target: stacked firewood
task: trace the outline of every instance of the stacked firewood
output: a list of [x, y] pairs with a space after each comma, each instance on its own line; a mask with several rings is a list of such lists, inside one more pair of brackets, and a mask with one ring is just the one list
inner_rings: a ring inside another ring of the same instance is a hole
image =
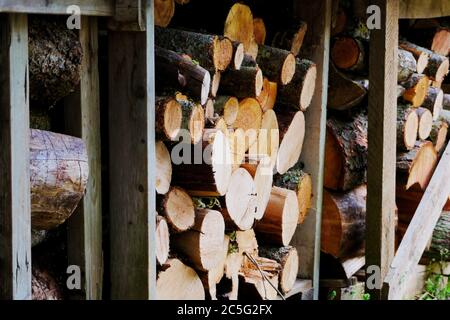
[[[311, 102], [315, 88], [316, 68], [314, 62], [298, 57], [306, 29], [305, 22], [297, 22], [296, 27], [265, 46], [266, 32], [263, 18], [254, 17], [249, 6], [239, 3], [227, 5], [221, 25], [222, 31], [212, 34], [195, 26], [196, 20], [187, 15], [189, 25], [175, 28], [155, 27], [156, 86], [157, 90], [156, 107], [157, 215], [157, 254], [158, 260], [157, 299], [231, 299], [254, 297], [272, 299], [291, 290], [297, 277], [299, 262], [297, 250], [290, 244], [298, 224], [303, 222], [309, 210], [312, 196], [312, 184], [310, 175], [304, 172], [299, 160], [305, 133], [305, 119], [304, 115]], [[182, 6], [186, 11], [197, 3], [193, 1]], [[174, 20], [185, 21], [175, 15]]]

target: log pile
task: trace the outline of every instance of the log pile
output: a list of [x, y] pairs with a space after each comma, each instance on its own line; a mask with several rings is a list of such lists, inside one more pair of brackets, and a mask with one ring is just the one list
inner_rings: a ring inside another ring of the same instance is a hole
[[[290, 244], [298, 225], [307, 219], [312, 200], [312, 178], [300, 162], [306, 125], [305, 115], [315, 92], [316, 66], [314, 62], [302, 57], [300, 51], [307, 27], [304, 22], [297, 22], [284, 32], [271, 29], [263, 17], [253, 17], [252, 9], [246, 4], [230, 2], [225, 8], [219, 4], [216, 17], [223, 17], [220, 27], [216, 21], [200, 28], [196, 19], [179, 17], [176, 13], [170, 25], [162, 20], [155, 29], [156, 84], [157, 188], [157, 262], [158, 266], [157, 297], [163, 299], [243, 299], [248, 298], [271, 299], [289, 292], [296, 281], [300, 258], [297, 251]], [[196, 1], [175, 7], [185, 15], [195, 17]], [[156, 16], [171, 13], [170, 7]]]

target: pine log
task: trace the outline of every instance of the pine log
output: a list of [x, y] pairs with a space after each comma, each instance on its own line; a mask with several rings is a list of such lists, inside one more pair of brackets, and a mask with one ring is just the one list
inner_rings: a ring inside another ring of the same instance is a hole
[[48, 108], [52, 106], [64, 97], [75, 91], [80, 81], [81, 66], [83, 55], [83, 49], [76, 31], [67, 29], [66, 20], [62, 17], [44, 16], [30, 16], [28, 44], [29, 42], [29, 62], [30, 100], [33, 101], [33, 105]]
[[244, 46], [241, 42], [235, 41], [232, 42], [233, 48], [233, 55], [231, 63], [231, 67], [235, 70], [239, 70], [241, 67], [244, 59], [245, 53]]
[[165, 264], [168, 259], [169, 255], [170, 248], [169, 229], [167, 222], [167, 220], [163, 217], [157, 214], [156, 219], [155, 241], [156, 245], [156, 259], [158, 264], [161, 265]]
[[[433, 122], [433, 117], [431, 112], [427, 109], [420, 107], [416, 109], [416, 111], [419, 120], [418, 125], [418, 133], [417, 135], [420, 140], [424, 140], [428, 138], [430, 134], [432, 128]], [[415, 140], [410, 149], [409, 150], [415, 145]]]
[[278, 85], [276, 82], [272, 82], [270, 81], [266, 78], [264, 78], [262, 90], [259, 96], [257, 97], [256, 98], [260, 104], [261, 108], [264, 112], [266, 111], [274, 108], [277, 96], [277, 89]]
[[279, 287], [282, 293], [286, 293], [290, 291], [293, 287], [297, 278], [298, 269], [299, 265], [299, 259], [297, 250], [294, 247], [289, 246], [285, 247], [260, 247], [259, 253], [261, 257], [262, 257], [277, 261], [281, 265], [281, 270], [279, 276]]
[[290, 83], [294, 76], [296, 68], [296, 59], [294, 55], [289, 51], [284, 50], [268, 46], [260, 45], [256, 61], [259, 66], [264, 71], [264, 75], [271, 81], [276, 82], [281, 85], [286, 85]]
[[274, 175], [274, 186], [288, 189], [296, 192], [298, 205], [299, 209], [299, 217], [298, 224], [302, 224], [308, 214], [311, 207], [312, 193], [312, 182], [311, 175], [302, 171], [297, 165], [282, 175], [278, 174]]
[[159, 300], [205, 300], [205, 292], [201, 281], [194, 269], [187, 266], [177, 259], [169, 259], [158, 274], [156, 285], [156, 298]]
[[182, 121], [182, 110], [181, 106], [177, 101], [177, 100], [171, 97], [156, 97], [155, 106], [155, 129], [157, 138], [164, 140], [175, 141], [178, 136], [180, 132]]
[[277, 187], [273, 187], [268, 205], [265, 213], [262, 219], [256, 222], [254, 229], [260, 242], [273, 245], [288, 246], [295, 232], [299, 216], [299, 209], [296, 194], [294, 191]]
[[307, 31], [307, 23], [303, 21], [297, 21], [290, 26], [291, 27], [284, 28], [280, 31], [275, 32], [273, 38], [269, 42], [271, 46], [282, 49], [287, 50], [291, 52], [296, 56], [299, 54], [304, 40], [305, 35]]
[[156, 46], [155, 49], [155, 69], [156, 83], [159, 85], [163, 85], [173, 87], [177, 89], [184, 90], [194, 99], [198, 100], [202, 105], [206, 104], [209, 95], [211, 84], [211, 77], [208, 71], [184, 56], [180, 55], [173, 51]]
[[434, 169], [437, 163], [437, 154], [432, 142], [428, 141], [423, 142], [417, 142], [415, 147], [411, 150], [407, 152], [397, 154], [397, 185], [401, 185], [407, 190], [411, 187], [416, 184], [424, 191], [432, 175]]
[[367, 70], [368, 56], [367, 44], [361, 39], [355, 37], [347, 36], [343, 36], [336, 39], [331, 49], [331, 59], [336, 66], [340, 69], [348, 71], [363, 72]]
[[439, 154], [444, 148], [446, 146], [448, 133], [448, 128], [449, 126], [447, 122], [439, 120], [433, 123], [429, 138], [432, 141], [436, 151]]
[[156, 165], [156, 172], [155, 189], [158, 194], [166, 194], [169, 190], [171, 181], [172, 173], [172, 166], [170, 154], [167, 148], [162, 141], [158, 141], [155, 143]]
[[432, 111], [433, 121], [436, 121], [438, 118], [440, 113], [443, 108], [443, 101], [444, 95], [442, 90], [438, 88], [433, 87], [429, 87], [424, 101], [422, 105], [422, 107], [428, 109], [431, 113]]
[[428, 75], [431, 79], [437, 82], [442, 82], [448, 73], [449, 71], [449, 60], [447, 57], [430, 52], [429, 60], [427, 66], [424, 71], [424, 74]]
[[175, 4], [174, 0], [155, 0], [154, 5], [154, 22], [156, 26], [165, 27], [167, 27], [171, 21], [175, 11]]
[[181, 95], [177, 95], [177, 102], [180, 104], [182, 113], [181, 130], [190, 135], [190, 141], [192, 144], [196, 144], [202, 141], [203, 133], [205, 126], [205, 114], [203, 108], [198, 104], [192, 101], [187, 99], [187, 97]]
[[232, 126], [235, 121], [236, 120], [239, 108], [239, 102], [236, 97], [228, 96], [217, 96], [214, 102], [214, 113], [218, 116], [222, 116], [228, 126]]
[[413, 73], [417, 72], [417, 64], [413, 54], [408, 51], [402, 49], [398, 49], [398, 82], [403, 82], [409, 79], [409, 78]]
[[[259, 266], [257, 267], [250, 262], [248, 258], [244, 257], [244, 264], [239, 273], [240, 277], [239, 286], [239, 293], [242, 298], [268, 300], [274, 300], [277, 296], [277, 292], [274, 288], [278, 288], [279, 278], [280, 266], [276, 261], [260, 257], [253, 257], [253, 258]], [[261, 275], [261, 271], [265, 276], [272, 285], [266, 282], [268, 281]]]
[[31, 219], [32, 227], [39, 230], [48, 230], [57, 227], [68, 219], [75, 210], [84, 194], [88, 178], [88, 163], [86, 147], [84, 143], [81, 139], [69, 136], [36, 129], [30, 129], [30, 163], [31, 197]]
[[177, 187], [171, 187], [168, 193], [163, 196], [159, 195], [157, 197], [157, 206], [158, 212], [166, 218], [168, 223], [174, 232], [182, 232], [187, 230], [193, 226], [195, 217], [195, 213], [193, 201], [186, 191], [181, 188]]
[[255, 42], [259, 45], [264, 45], [266, 38], [266, 29], [264, 21], [262, 18], [254, 18], [253, 21], [253, 32]]
[[418, 107], [422, 105], [428, 92], [428, 88], [430, 87], [429, 80], [428, 76], [417, 74], [413, 74], [407, 81], [400, 83], [406, 89], [403, 95], [403, 99], [408, 102], [411, 103], [413, 107]]
[[359, 104], [367, 94], [367, 90], [363, 86], [357, 82], [352, 80], [337, 70], [335, 66], [331, 62], [330, 64], [328, 96], [327, 106], [332, 109], [339, 110], [346, 110], [351, 108]]
[[405, 40], [400, 40], [399, 42], [399, 46], [400, 48], [409, 52], [413, 54], [413, 55], [416, 60], [416, 72], [420, 74], [422, 74], [427, 66], [428, 65], [429, 57], [429, 53], [427, 49], [418, 46], [412, 43]]
[[[416, 109], [410, 108], [409, 105], [405, 105], [399, 104], [397, 107], [397, 149], [402, 150], [409, 150], [413, 148], [417, 139], [417, 135], [419, 127], [419, 115]], [[422, 111], [428, 111], [428, 115], [432, 115], [427, 109], [422, 109]]]
[[345, 193], [335, 193], [324, 190], [323, 197], [323, 209], [321, 239], [321, 250], [337, 258], [347, 258], [359, 256], [364, 254], [365, 226], [366, 204], [367, 189], [365, 184]]
[[450, 257], [449, 253], [450, 247], [450, 214], [448, 211], [444, 211], [436, 225], [432, 236], [431, 243], [428, 249], [425, 254], [429, 257], [433, 258], [437, 261], [450, 261]]
[[261, 70], [257, 67], [253, 68], [253, 67], [242, 66], [239, 70], [228, 70], [221, 75], [221, 79], [219, 91], [222, 94], [235, 96], [239, 98], [245, 98], [250, 97], [254, 98], [260, 95], [262, 89], [263, 83], [263, 74]]
[[31, 283], [32, 295], [32, 300], [63, 300], [63, 291], [62, 289], [54, 277], [46, 270], [40, 267], [33, 264], [32, 269], [32, 279]]
[[184, 232], [172, 235], [171, 240], [172, 247], [181, 255], [185, 256], [196, 269], [203, 271], [208, 271], [218, 266], [221, 261], [223, 254], [223, 249], [225, 226], [223, 218], [220, 212], [214, 210], [204, 209], [197, 209], [195, 213], [195, 222], [191, 229]]
[[366, 182], [367, 158], [368, 147], [367, 142], [367, 114], [361, 112], [351, 117], [350, 121], [330, 118], [327, 122], [327, 127], [325, 151], [324, 186], [332, 190], [339, 190], [346, 191]]
[[155, 27], [155, 41], [157, 45], [167, 49], [172, 50], [180, 54], [186, 54], [199, 63], [202, 67], [211, 72], [216, 71], [222, 71], [226, 69], [232, 60], [233, 52], [232, 42], [227, 38], [214, 35], [209, 35], [173, 29], [165, 28]]
[[240, 101], [238, 113], [235, 121], [232, 126], [236, 129], [240, 128], [240, 129], [244, 130], [246, 138], [245, 145], [245, 149], [248, 150], [257, 140], [259, 131], [261, 127], [262, 121], [262, 111], [260, 106], [257, 100], [252, 98], [247, 98]]
[[315, 63], [305, 59], [297, 59], [296, 64], [294, 77], [290, 83], [284, 86], [279, 86], [278, 98], [279, 102], [288, 106], [305, 111], [309, 106], [314, 95], [317, 70]]
[[253, 17], [252, 13], [250, 9], [247, 5], [236, 3], [231, 8], [226, 19], [224, 29], [224, 35], [230, 39], [234, 41], [238, 41], [243, 43], [245, 52], [248, 53], [251, 48], [252, 42], [254, 38], [254, 32]]

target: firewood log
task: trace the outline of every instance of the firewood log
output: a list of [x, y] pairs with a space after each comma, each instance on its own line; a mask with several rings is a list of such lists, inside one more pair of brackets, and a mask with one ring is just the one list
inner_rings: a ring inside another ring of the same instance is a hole
[[450, 46], [450, 31], [447, 27], [437, 26], [426, 26], [412, 27], [408, 35], [413, 42], [425, 47], [438, 54], [446, 56], [449, 54]]
[[235, 41], [232, 42], [233, 48], [233, 55], [231, 63], [231, 67], [235, 70], [239, 70], [241, 67], [244, 59], [245, 53], [244, 46], [241, 42]]
[[171, 21], [175, 11], [175, 5], [174, 0], [155, 0], [154, 5], [154, 17], [155, 25], [158, 26], [163, 27], [167, 27]]
[[244, 130], [246, 137], [245, 145], [245, 149], [248, 150], [257, 140], [259, 131], [261, 127], [262, 121], [262, 111], [260, 106], [257, 100], [252, 98], [247, 98], [240, 101], [238, 113], [235, 121], [232, 126], [236, 129], [240, 128], [240, 129]]
[[[413, 148], [417, 139], [417, 137], [419, 126], [419, 114], [416, 109], [412, 108], [408, 105], [399, 104], [397, 107], [397, 149], [402, 150], [409, 150]], [[429, 116], [431, 113], [427, 110], [422, 108], [422, 111], [427, 111]]]
[[362, 185], [345, 193], [337, 193], [328, 191], [324, 189], [323, 198], [323, 210], [321, 238], [321, 250], [337, 258], [346, 258], [364, 255], [365, 226], [366, 204], [367, 189], [366, 185]]
[[157, 138], [164, 140], [175, 141], [178, 136], [180, 132], [182, 121], [182, 110], [181, 106], [177, 101], [177, 100], [171, 97], [156, 97], [155, 106], [155, 129]]
[[165, 264], [169, 256], [170, 246], [169, 229], [167, 221], [163, 216], [157, 215], [156, 218], [156, 228], [155, 232], [156, 246], [156, 259], [158, 264], [161, 265]]
[[284, 246], [288, 246], [295, 232], [299, 216], [299, 209], [296, 194], [294, 191], [277, 187], [273, 187], [267, 208], [263, 218], [255, 223], [254, 229], [261, 243]]
[[158, 274], [156, 282], [156, 298], [159, 300], [205, 300], [205, 292], [202, 283], [195, 270], [182, 263], [179, 259], [169, 259], [165, 265], [161, 269]]
[[284, 28], [282, 30], [274, 32], [274, 36], [272, 38], [269, 42], [271, 46], [282, 49], [287, 50], [291, 52], [296, 56], [299, 54], [304, 40], [305, 35], [307, 31], [307, 23], [303, 21], [295, 21], [290, 27]]
[[[441, 216], [434, 229], [430, 245], [428, 249], [424, 254], [428, 257], [433, 258], [437, 261], [445, 260], [446, 261], [450, 261], [450, 256], [444, 253], [449, 251], [450, 245], [450, 212], [444, 211]], [[442, 251], [444, 254], [441, 254]]]
[[32, 300], [63, 300], [63, 291], [62, 289], [52, 274], [51, 274], [46, 270], [40, 267], [33, 264], [32, 269], [32, 281], [31, 285], [32, 293]]
[[196, 144], [202, 141], [203, 133], [205, 126], [205, 114], [203, 108], [198, 104], [190, 100], [185, 96], [178, 94], [176, 97], [178, 103], [180, 104], [182, 113], [181, 130], [184, 130], [185, 132], [189, 132], [190, 137], [190, 141], [192, 144]]
[[156, 173], [155, 188], [158, 194], [166, 194], [169, 190], [171, 181], [172, 173], [172, 166], [170, 154], [166, 146], [160, 141], [155, 142], [156, 166]]
[[259, 45], [263, 45], [265, 44], [266, 36], [266, 27], [263, 19], [261, 18], [254, 18], [253, 21], [253, 32], [254, 38], [257, 44]]
[[254, 32], [253, 17], [252, 13], [250, 9], [247, 5], [236, 3], [231, 8], [226, 19], [224, 29], [224, 35], [234, 41], [238, 41], [243, 43], [245, 52], [248, 53], [251, 48], [252, 42], [254, 39]]
[[312, 181], [311, 176], [307, 173], [303, 172], [298, 166], [295, 166], [292, 168], [283, 175], [277, 174], [274, 177], [274, 186], [275, 186], [292, 190], [296, 192], [299, 210], [299, 217], [298, 224], [302, 224], [304, 221], [308, 213], [311, 206], [312, 194]]
[[302, 151], [305, 132], [305, 118], [303, 112], [299, 111], [295, 112], [282, 107], [277, 107], [275, 111], [277, 115], [279, 131], [279, 141], [280, 141], [277, 158], [276, 169], [278, 173], [283, 174], [296, 164], [300, 156]]
[[407, 190], [412, 186], [416, 184], [424, 191], [432, 175], [434, 169], [437, 163], [437, 154], [432, 142], [428, 141], [423, 142], [417, 142], [415, 147], [411, 150], [407, 152], [397, 154], [397, 185], [401, 185]]
[[278, 83], [274, 82], [269, 81], [266, 77], [265, 79], [264, 77], [262, 90], [259, 96], [256, 97], [256, 98], [260, 104], [261, 108], [264, 112], [266, 111], [274, 108], [277, 96], [277, 91]]
[[173, 29], [156, 27], [155, 30], [155, 41], [158, 46], [174, 51], [180, 54], [186, 54], [199, 63], [204, 68], [211, 72], [214, 71], [222, 71], [226, 69], [230, 63], [233, 55], [233, 49], [232, 42], [227, 38], [214, 35], [209, 35]]
[[184, 90], [193, 98], [199, 101], [202, 105], [206, 104], [209, 94], [211, 86], [211, 77], [208, 71], [184, 56], [178, 54], [173, 51], [156, 46], [155, 49], [155, 68], [156, 83], [159, 85], [171, 86], [177, 89]]
[[228, 70], [221, 74], [221, 79], [220, 83], [219, 92], [222, 94], [235, 96], [239, 98], [243, 98], [250, 97], [254, 98], [260, 95], [262, 89], [263, 83], [263, 74], [261, 70], [257, 67], [250, 67], [244, 66], [237, 70]]
[[258, 51], [256, 61], [259, 66], [263, 71], [265, 76], [271, 81], [276, 82], [281, 85], [286, 85], [290, 83], [294, 76], [296, 68], [296, 59], [294, 55], [289, 51], [284, 50], [268, 46], [260, 45]]
[[193, 201], [186, 191], [178, 187], [171, 187], [169, 191], [164, 196], [160, 195], [157, 196], [157, 206], [158, 212], [166, 218], [168, 223], [174, 232], [181, 232], [187, 230], [193, 226], [195, 217], [195, 213]]
[[[244, 257], [244, 264], [239, 273], [240, 277], [239, 284], [239, 293], [241, 298], [268, 300], [272, 300], [276, 298], [277, 294], [276, 288], [278, 287], [279, 279], [280, 265], [275, 260], [259, 257], [252, 257], [258, 265], [258, 268], [249, 261], [245, 262], [245, 260], [249, 258]], [[261, 275], [261, 271], [267, 277], [265, 278]], [[270, 285], [267, 281], [268, 280], [273, 285]]]
[[40, 230], [46, 230], [54, 228], [66, 221], [73, 213], [84, 194], [88, 178], [88, 159], [86, 148], [84, 143], [81, 139], [69, 136], [41, 130], [30, 129], [30, 161], [31, 207], [31, 223], [33, 228]]
[[403, 95], [403, 99], [408, 102], [412, 104], [413, 107], [418, 107], [422, 105], [428, 92], [429, 85], [429, 79], [426, 75], [414, 74], [406, 81], [400, 84], [406, 89]]
[[214, 102], [214, 113], [218, 116], [222, 116], [225, 121], [227, 126], [232, 126], [236, 119], [238, 113], [239, 107], [239, 102], [236, 97], [228, 96], [217, 96]]
[[361, 184], [365, 183], [366, 179], [368, 145], [367, 144], [367, 114], [363, 112], [351, 116], [350, 121], [330, 118], [327, 122], [325, 153], [324, 186], [332, 190], [349, 190]]
[[431, 111], [433, 116], [433, 121], [436, 121], [438, 118], [440, 113], [443, 108], [443, 101], [444, 95], [442, 90], [438, 88], [433, 87], [429, 87], [424, 101], [422, 105], [422, 107], [427, 109]]
[[413, 73], [417, 72], [417, 64], [413, 54], [408, 51], [399, 48], [398, 51], [398, 65], [399, 63], [398, 72], [398, 82], [403, 82], [409, 79], [409, 78]]
[[181, 255], [185, 256], [196, 269], [203, 271], [208, 271], [218, 266], [222, 259], [223, 253], [223, 249], [225, 226], [223, 218], [220, 212], [214, 210], [204, 209], [197, 209], [195, 213], [195, 222], [191, 229], [181, 233], [172, 234], [171, 240], [172, 248]]
[[413, 55], [416, 60], [416, 72], [420, 74], [422, 74], [427, 66], [428, 65], [429, 57], [429, 52], [425, 49], [405, 40], [400, 40], [399, 42], [399, 46], [400, 48], [409, 52], [413, 54]]
[[331, 50], [331, 59], [336, 66], [340, 69], [348, 71], [363, 72], [367, 71], [368, 57], [368, 45], [363, 39], [359, 39], [355, 37], [347, 36], [341, 36], [336, 39], [333, 44]]
[[448, 133], [448, 128], [449, 126], [447, 122], [439, 120], [433, 123], [429, 138], [432, 141], [436, 151], [439, 154], [443, 149], [446, 146]]
[[279, 87], [278, 98], [279, 102], [288, 106], [305, 111], [309, 106], [314, 95], [317, 70], [315, 63], [305, 59], [297, 59], [296, 62], [295, 73], [293, 78], [289, 84]]
[[[420, 107], [416, 109], [416, 114], [417, 112], [419, 122], [418, 123], [418, 137], [420, 140], [424, 140], [428, 138], [430, 134], [432, 128], [433, 122], [433, 117], [431, 112], [427, 109]], [[409, 149], [409, 150], [413, 148], [415, 144], [415, 142], [414, 142]]]

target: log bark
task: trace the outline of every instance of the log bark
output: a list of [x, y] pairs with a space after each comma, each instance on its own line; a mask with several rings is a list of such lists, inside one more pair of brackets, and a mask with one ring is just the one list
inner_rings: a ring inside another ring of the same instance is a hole
[[220, 212], [214, 210], [204, 209], [197, 209], [195, 213], [195, 222], [192, 228], [182, 233], [172, 235], [171, 242], [173, 248], [181, 255], [185, 256], [196, 269], [203, 271], [208, 271], [218, 266], [221, 261], [223, 254], [223, 249], [225, 226], [223, 218]]
[[412, 104], [413, 107], [418, 107], [422, 105], [428, 92], [428, 88], [430, 87], [429, 80], [428, 76], [417, 74], [413, 74], [407, 81], [400, 83], [406, 89], [403, 95], [403, 99], [408, 102]]
[[296, 68], [296, 59], [294, 55], [289, 51], [284, 50], [268, 46], [260, 45], [258, 50], [258, 54], [256, 60], [257, 63], [262, 70], [264, 70], [264, 74], [270, 81], [275, 82], [281, 85], [286, 85], [290, 83], [294, 76]]
[[31, 283], [32, 290], [32, 300], [63, 300], [63, 290], [53, 276], [46, 270], [40, 267], [33, 265], [32, 270], [32, 285]]
[[[399, 104], [397, 107], [397, 149], [402, 150], [410, 150], [414, 147], [417, 137], [419, 126], [419, 115], [416, 111], [416, 109], [410, 108], [409, 105], [405, 105]], [[429, 110], [423, 109], [421, 109], [427, 111]]]
[[334, 119], [330, 118], [327, 122], [327, 135], [325, 151], [324, 186], [332, 190], [337, 190], [346, 191], [366, 182], [367, 158], [368, 147], [367, 140], [367, 115], [363, 112], [353, 116], [349, 120]]
[[296, 56], [299, 54], [304, 40], [305, 35], [307, 31], [307, 23], [303, 21], [297, 21], [289, 27], [279, 31], [275, 31], [273, 38], [269, 42], [271, 46], [282, 49], [287, 50], [291, 52]]
[[443, 109], [446, 110], [450, 110], [450, 94], [446, 93], [445, 93], [443, 97]]
[[259, 239], [260, 243], [283, 246], [288, 246], [296, 230], [299, 213], [297, 198], [294, 191], [277, 187], [273, 187], [268, 205], [265, 213], [262, 219], [256, 223], [254, 229]]
[[[432, 113], [427, 109], [420, 107], [416, 109], [416, 113], [417, 113], [419, 121], [418, 130], [418, 137], [420, 140], [424, 140], [428, 138], [432, 129], [433, 119]], [[413, 148], [415, 143], [415, 141], [414, 143], [409, 150]]]
[[[432, 236], [431, 243], [428, 249], [425, 254], [429, 257], [433, 258], [437, 261], [445, 260], [446, 261], [450, 261], [450, 257], [448, 253], [450, 249], [450, 214], [448, 211], [444, 211], [441, 216], [435, 228]], [[445, 256], [445, 251], [447, 253]]]
[[259, 251], [261, 257], [262, 257], [277, 261], [281, 265], [281, 270], [279, 276], [279, 288], [282, 293], [286, 293], [290, 291], [293, 287], [297, 278], [298, 269], [299, 263], [299, 259], [297, 250], [294, 247], [289, 246], [285, 247], [261, 247]]
[[155, 186], [157, 194], [166, 194], [169, 190], [171, 181], [172, 173], [172, 166], [170, 154], [167, 148], [162, 141], [158, 141], [155, 143], [156, 165], [156, 177]]
[[429, 53], [427, 49], [423, 48], [405, 40], [400, 40], [399, 42], [399, 46], [400, 48], [409, 52], [413, 54], [413, 55], [416, 60], [416, 67], [417, 73], [422, 74], [427, 66], [428, 65], [429, 57]]
[[194, 224], [195, 215], [194, 204], [191, 198], [186, 191], [179, 187], [171, 187], [168, 193], [163, 196], [157, 196], [157, 211], [166, 218], [168, 223], [174, 232], [182, 232], [187, 230], [193, 226]]
[[251, 10], [247, 5], [239, 3], [235, 3], [231, 8], [226, 19], [224, 29], [224, 35], [234, 41], [238, 41], [243, 43], [246, 54], [251, 50], [252, 43], [254, 40], [254, 33], [253, 16]]
[[[196, 144], [202, 141], [203, 134], [205, 127], [205, 116], [204, 109], [198, 104], [192, 101], [187, 99], [187, 97], [181, 95], [177, 95], [177, 101], [180, 105], [182, 114], [181, 126], [181, 130], [183, 130], [187, 133], [188, 131], [190, 136], [190, 141], [192, 144]], [[182, 141], [185, 142], [185, 140]]]
[[362, 185], [345, 193], [335, 193], [324, 190], [323, 199], [323, 210], [321, 240], [321, 250], [324, 252], [341, 259], [364, 255], [366, 202], [367, 190], [366, 185]]
[[278, 98], [279, 102], [288, 106], [305, 111], [309, 106], [314, 95], [317, 70], [316, 65], [311, 61], [304, 59], [297, 59], [296, 62], [295, 73], [293, 78], [289, 84], [279, 87]]
[[257, 46], [263, 45], [265, 44], [266, 36], [266, 27], [263, 19], [261, 18], [254, 18], [253, 21], [253, 32], [255, 42], [259, 45]]
[[363, 72], [367, 72], [368, 56], [367, 44], [363, 40], [355, 37], [347, 36], [341, 36], [335, 40], [331, 50], [331, 58], [334, 64], [340, 69], [348, 71]]
[[57, 227], [68, 219], [75, 210], [84, 194], [88, 178], [88, 163], [86, 147], [84, 143], [81, 139], [65, 135], [34, 129], [30, 129], [30, 169], [31, 191], [31, 219], [32, 227], [39, 230], [48, 230]]
[[[158, 26], [163, 27], [167, 27], [170, 23], [174, 15], [175, 9], [175, 4], [174, 0], [155, 0], [154, 5], [154, 17], [155, 25]], [[179, 0], [177, 0], [178, 3]]]
[[263, 83], [263, 74], [261, 70], [257, 66], [256, 68], [243, 66], [238, 70], [229, 70], [223, 73], [222, 72], [219, 92], [222, 94], [235, 96], [239, 98], [245, 98], [250, 97], [254, 98], [260, 95], [262, 89]]
[[433, 144], [437, 153], [439, 154], [444, 148], [446, 146], [448, 134], [448, 128], [449, 126], [447, 122], [439, 120], [434, 123], [433, 124], [431, 132], [429, 137]]
[[168, 260], [170, 248], [169, 229], [168, 224], [165, 218], [157, 214], [156, 219], [156, 228], [155, 232], [156, 246], [156, 259], [158, 264], [161, 265], [165, 264]]
[[399, 48], [398, 53], [398, 62], [399, 66], [398, 71], [398, 82], [403, 82], [409, 79], [409, 78], [413, 73], [417, 72], [417, 64], [413, 54], [408, 51]]
[[422, 105], [422, 107], [427, 109], [431, 112], [433, 117], [433, 121], [437, 120], [443, 107], [443, 101], [444, 95], [442, 90], [438, 88], [433, 87], [429, 87], [424, 101]]
[[181, 128], [182, 120], [182, 109], [180, 104], [174, 98], [170, 97], [156, 97], [155, 106], [155, 129], [157, 138], [162, 140], [175, 141], [179, 134]]
[[155, 27], [155, 43], [159, 46], [176, 52], [180, 54], [186, 54], [199, 63], [204, 68], [211, 72], [216, 71], [224, 71], [230, 63], [233, 55], [233, 49], [232, 42], [227, 38], [214, 35], [209, 35], [173, 29], [165, 28]]

